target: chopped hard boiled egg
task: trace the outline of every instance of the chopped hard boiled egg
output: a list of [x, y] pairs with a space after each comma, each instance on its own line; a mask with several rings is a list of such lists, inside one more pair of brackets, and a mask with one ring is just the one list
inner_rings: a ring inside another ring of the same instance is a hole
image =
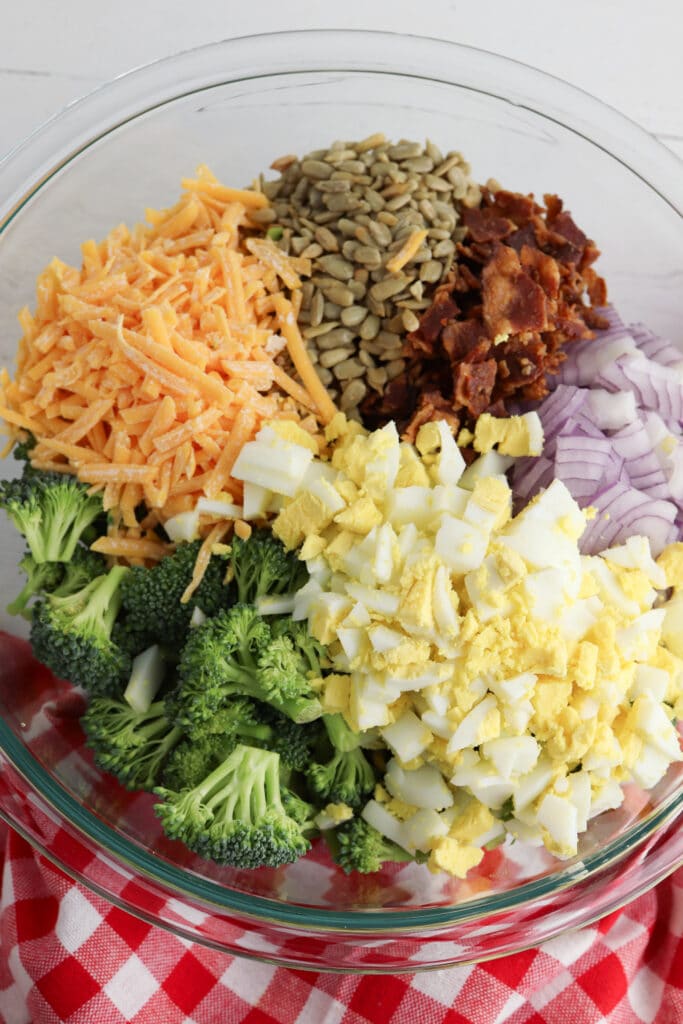
[[[468, 469], [446, 423], [428, 423], [419, 430], [415, 448], [400, 441], [393, 425], [371, 433], [337, 415], [326, 430], [330, 458], [319, 457], [297, 437], [261, 430], [237, 469], [245, 483], [245, 507], [260, 509], [275, 496], [282, 504], [272, 528], [288, 547], [299, 548], [312, 576], [292, 601], [294, 618], [305, 618], [314, 637], [330, 646], [334, 674], [324, 679], [320, 699], [327, 710], [342, 713], [355, 732], [375, 728], [394, 755], [387, 767], [382, 794], [364, 806], [362, 817], [405, 850], [429, 853], [429, 867], [462, 875], [482, 858], [484, 843], [508, 833], [545, 846], [559, 857], [572, 857], [590, 817], [623, 801], [622, 782], [653, 786], [682, 754], [673, 718], [680, 713], [683, 672], [683, 557], [674, 545], [654, 561], [646, 538], [636, 537], [595, 557], [582, 556], [577, 545], [588, 518], [558, 479], [513, 517], [505, 471], [515, 455], [538, 451], [543, 438], [533, 413], [510, 421], [480, 417], [474, 439], [481, 454]], [[665, 604], [659, 595], [668, 586], [680, 587]]]

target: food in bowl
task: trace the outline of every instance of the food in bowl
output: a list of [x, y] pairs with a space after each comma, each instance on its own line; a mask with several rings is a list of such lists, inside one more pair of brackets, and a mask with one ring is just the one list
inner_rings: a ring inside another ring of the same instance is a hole
[[18, 373], [3, 380], [1, 412], [25, 464], [21, 479], [3, 484], [2, 504], [27, 541], [26, 585], [12, 606], [31, 617], [31, 640], [38, 659], [90, 694], [82, 722], [99, 765], [131, 787], [154, 790], [164, 831], [202, 856], [236, 867], [276, 866], [297, 859], [320, 832], [345, 871], [372, 872], [388, 861], [418, 860], [462, 878], [498, 842], [540, 844], [559, 857], [572, 857], [590, 818], [621, 803], [627, 781], [652, 788], [681, 755], [675, 723], [681, 712], [680, 586], [680, 427], [683, 401], [677, 351], [639, 329], [630, 334], [606, 303], [605, 285], [592, 266], [599, 252], [553, 195], [544, 201], [471, 182], [462, 156], [376, 136], [276, 162], [281, 178], [246, 190], [227, 188], [202, 167], [172, 210], [147, 211], [147, 226], [115, 229], [103, 243], [85, 242], [81, 270], [54, 261], [39, 278], [36, 314], [23, 311]]

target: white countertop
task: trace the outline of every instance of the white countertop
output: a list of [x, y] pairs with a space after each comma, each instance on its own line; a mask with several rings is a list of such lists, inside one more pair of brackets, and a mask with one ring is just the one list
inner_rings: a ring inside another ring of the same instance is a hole
[[248, 5], [229, 0], [124, 0], [100, 5], [89, 0], [61, 0], [60, 4], [37, 0], [5, 0], [0, 38], [0, 158], [59, 108], [112, 77], [153, 59], [221, 38], [294, 28], [367, 28], [409, 32], [457, 41], [497, 52], [548, 71], [588, 91], [634, 119], [683, 158], [683, 63], [680, 58], [683, 12], [679, 0], [578, 0], [562, 5], [541, 0], [479, 0], [476, 4], [455, 0], [432, 0], [428, 5], [409, 0], [338, 0], [334, 3], [311, 0], [264, 0]]

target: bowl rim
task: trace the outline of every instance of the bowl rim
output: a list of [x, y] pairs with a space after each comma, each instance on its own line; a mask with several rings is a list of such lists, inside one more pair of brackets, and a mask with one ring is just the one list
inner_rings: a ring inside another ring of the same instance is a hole
[[[234, 37], [178, 53], [128, 71], [74, 102], [39, 127], [0, 162], [0, 245], [7, 227], [47, 182], [93, 145], [136, 118], [193, 93], [243, 81], [309, 73], [339, 73], [384, 74], [470, 88], [560, 124], [624, 165], [681, 217], [683, 209], [683, 165], [676, 155], [634, 122], [585, 91], [519, 61], [480, 49], [421, 36], [376, 31], [311, 29]], [[419, 909], [389, 908], [339, 911], [288, 903], [227, 888], [219, 883], [168, 864], [112, 828], [76, 800], [30, 753], [5, 722], [0, 721], [0, 746], [33, 789], [80, 831], [119, 862], [131, 866], [178, 894], [198, 899], [219, 911], [234, 911], [244, 918], [288, 925], [315, 927], [319, 931], [395, 932], [451, 925], [533, 904], [618, 861], [683, 809], [683, 791], [674, 794], [607, 845], [579, 862], [510, 890], [453, 905]], [[467, 83], [482, 72], [482, 64], [496, 82], [496, 73], [505, 72], [505, 94]], [[598, 131], [600, 142], [590, 133]]]
[[[560, 870], [502, 892], [475, 898], [454, 905], [408, 909], [402, 907], [337, 910], [286, 902], [230, 888], [219, 882], [175, 866], [119, 832], [78, 801], [65, 786], [42, 766], [4, 720], [0, 719], [0, 746], [29, 787], [39, 794], [53, 811], [68, 821], [74, 829], [99, 848], [119, 866], [131, 867], [175, 895], [189, 897], [220, 912], [231, 911], [246, 919], [297, 927], [304, 925], [320, 932], [348, 931], [389, 934], [400, 928], [401, 934], [470, 922], [484, 915], [497, 915], [521, 907], [530, 907], [538, 900], [543, 900], [609, 868], [674, 820], [683, 809], [683, 790], [673, 793], [659, 806], [632, 824], [627, 831], [596, 851]], [[675, 870], [678, 862], [674, 860], [670, 870]]]

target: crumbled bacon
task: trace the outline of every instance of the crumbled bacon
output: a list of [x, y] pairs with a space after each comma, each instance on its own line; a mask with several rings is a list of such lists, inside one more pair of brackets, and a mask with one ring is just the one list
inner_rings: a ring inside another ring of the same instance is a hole
[[606, 322], [594, 308], [606, 304], [606, 284], [591, 267], [600, 252], [575, 223], [557, 196], [546, 195], [541, 206], [532, 197], [500, 190], [494, 193], [484, 189], [481, 207], [462, 211], [467, 234], [457, 246], [457, 259], [446, 279], [436, 289], [431, 306], [423, 313], [418, 330], [408, 335], [404, 346], [405, 372], [390, 383], [383, 394], [370, 394], [361, 408], [365, 423], [376, 427], [391, 417], [398, 422], [406, 439], [413, 441], [421, 424], [437, 418], [447, 418], [455, 434], [461, 426], [471, 427], [483, 411], [505, 416], [509, 399], [540, 400], [547, 394], [547, 375], [556, 373], [565, 356], [562, 348], [573, 341], [594, 337], [591, 329], [604, 327]]

